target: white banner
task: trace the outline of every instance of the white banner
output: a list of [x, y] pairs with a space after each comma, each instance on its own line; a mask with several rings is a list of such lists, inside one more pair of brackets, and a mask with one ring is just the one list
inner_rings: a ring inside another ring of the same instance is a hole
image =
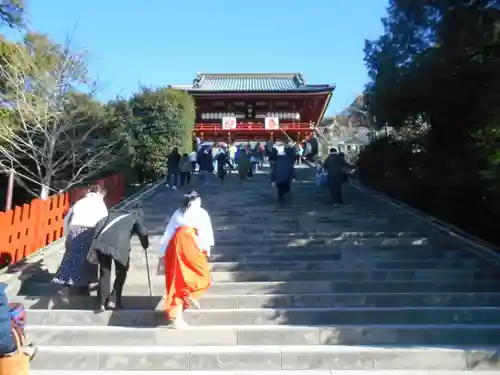
[[236, 117], [225, 117], [223, 118], [222, 119], [222, 129], [227, 130], [235, 129], [236, 127]]
[[265, 129], [270, 130], [278, 130], [279, 128], [279, 118], [277, 117], [266, 117], [265, 120]]

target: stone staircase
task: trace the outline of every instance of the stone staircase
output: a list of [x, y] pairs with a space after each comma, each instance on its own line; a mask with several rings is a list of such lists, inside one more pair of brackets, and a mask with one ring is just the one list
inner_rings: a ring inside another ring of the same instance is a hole
[[60, 251], [44, 260], [44, 264], [25, 279], [20, 288], [12, 288], [10, 298], [30, 306], [28, 331], [31, 339], [41, 346], [32, 368], [46, 374], [66, 373], [70, 371], [121, 371], [228, 370], [368, 370], [381, 369], [500, 370], [500, 290], [499, 271], [476, 255], [469, 246], [456, 237], [444, 234], [426, 223], [354, 186], [345, 189], [348, 206], [335, 209], [325, 202], [325, 192], [315, 188], [310, 170], [299, 170], [299, 181], [294, 185], [293, 198], [286, 207], [278, 207], [266, 175], [260, 174], [242, 186], [232, 177], [224, 186], [214, 185], [201, 190], [204, 205], [211, 213], [216, 233], [211, 290], [201, 301], [202, 309], [186, 312], [189, 329], [178, 331], [166, 328], [161, 302], [164, 286], [163, 276], [156, 276], [156, 245], [163, 231], [166, 218], [179, 204], [182, 193], [161, 190], [143, 202], [146, 223], [153, 236], [149, 260], [154, 297], [148, 297], [146, 262], [138, 243], [134, 242], [131, 267], [125, 290], [125, 311], [93, 313], [96, 302], [89, 298], [76, 298], [70, 310], [47, 310], [48, 271], [54, 272], [62, 255]]

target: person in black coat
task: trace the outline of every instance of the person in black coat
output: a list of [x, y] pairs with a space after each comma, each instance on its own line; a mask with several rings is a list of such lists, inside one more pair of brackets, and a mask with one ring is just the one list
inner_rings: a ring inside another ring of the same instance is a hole
[[204, 185], [207, 182], [214, 170], [214, 166], [212, 154], [212, 148], [208, 146], [202, 146], [197, 153], [197, 163], [199, 167], [199, 173], [200, 185]]
[[[131, 246], [130, 240], [133, 235], [137, 235], [145, 251], [149, 246], [149, 238], [147, 230], [143, 225], [140, 218], [140, 214], [127, 211], [121, 210], [110, 212], [107, 218], [100, 221], [97, 225], [94, 239], [91, 248], [92, 250], [96, 251], [100, 268], [99, 277], [99, 288], [100, 312], [109, 309], [119, 309], [123, 308], [122, 299], [122, 293], [129, 267]], [[110, 292], [111, 276], [111, 266], [113, 262], [115, 266], [115, 279], [112, 292]]]
[[271, 175], [270, 175], [272, 184], [276, 187], [277, 191], [277, 197], [279, 202], [283, 203], [286, 196], [290, 193], [291, 189], [291, 184], [295, 177], [295, 170], [294, 166], [295, 158], [294, 148], [286, 147], [283, 155], [277, 155], [272, 165], [271, 170]]
[[177, 147], [174, 147], [171, 153], [167, 157], [167, 181], [166, 188], [170, 187], [174, 190], [178, 189], [177, 188], [177, 184], [180, 173], [179, 165], [181, 161], [181, 156], [179, 152]]

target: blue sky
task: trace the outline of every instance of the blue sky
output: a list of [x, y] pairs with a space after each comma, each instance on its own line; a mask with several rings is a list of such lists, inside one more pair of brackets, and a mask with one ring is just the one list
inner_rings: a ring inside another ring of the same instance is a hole
[[90, 68], [99, 77], [102, 100], [107, 100], [119, 95], [129, 96], [142, 84], [153, 86], [190, 83], [198, 72], [222, 73], [253, 72], [301, 72], [309, 83], [335, 83], [337, 88], [328, 112], [332, 114], [344, 108], [362, 89], [367, 80], [363, 59], [364, 38], [377, 38], [382, 31], [380, 19], [384, 14], [388, 0], [258, 0], [248, 1], [226, 0], [188, 0], [182, 1], [160, 0], [139, 1], [127, 0], [28, 0], [30, 27], [60, 42], [72, 35], [74, 48], [87, 48], [90, 53]]

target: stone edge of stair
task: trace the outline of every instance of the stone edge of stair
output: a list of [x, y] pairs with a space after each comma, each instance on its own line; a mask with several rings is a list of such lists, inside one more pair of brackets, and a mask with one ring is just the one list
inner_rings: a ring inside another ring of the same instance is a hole
[[[22, 282], [31, 275], [29, 271], [32, 268], [46, 257], [54, 256], [58, 250], [60, 250], [63, 245], [63, 237], [38, 250], [37, 252], [26, 258], [25, 262], [21, 265], [10, 269], [6, 268], [0, 272], [0, 283], [6, 283], [7, 285], [5, 292], [9, 292], [15, 289], [19, 289]], [[126, 198], [112, 208], [123, 208], [156, 192], [157, 189], [165, 182], [165, 178], [163, 178], [154, 183]]]
[[415, 217], [429, 224], [444, 233], [457, 238], [466, 243], [470, 246], [474, 253], [487, 260], [492, 261], [495, 265], [500, 266], [500, 247], [467, 232], [452, 224], [448, 223], [393, 198], [373, 188], [367, 186], [358, 181], [351, 181], [350, 184], [359, 190], [366, 191], [376, 198], [384, 201], [409, 213]]
[[[55, 346], [41, 346], [33, 367], [37, 369], [37, 361], [42, 365], [44, 358], [54, 361], [59, 355], [78, 360], [84, 358], [89, 362], [89, 370], [117, 370], [106, 368], [108, 361], [115, 362], [112, 358], [116, 354], [120, 359], [126, 356], [130, 359], [161, 358], [166, 355], [173, 370], [202, 370], [210, 371], [231, 369], [232, 363], [244, 364], [251, 369], [249, 363], [259, 357], [262, 361], [257, 370], [316, 370], [314, 362], [319, 363], [322, 368], [328, 363], [335, 369], [362, 369], [437, 370], [493, 370], [500, 363], [490, 363], [491, 358], [498, 352], [498, 348], [468, 349], [440, 348], [390, 347], [348, 346], [259, 346], [190, 346], [168, 347], [157, 346], [123, 347], [105, 347], [85, 346], [77, 347]], [[304, 368], [301, 364], [308, 363], [313, 365]], [[224, 367], [225, 355], [229, 361]], [[73, 364], [67, 363], [70, 369]], [[125, 362], [122, 366], [129, 367]]]
[[[148, 371], [148, 375], [240, 375], [346, 375], [346, 371], [348, 375], [463, 375], [464, 371], [430, 370], [274, 370], [251, 370], [233, 371], [229, 370], [217, 371], [197, 371], [195, 370], [187, 372], [184, 370], [174, 371], [164, 370], [166, 371]], [[144, 371], [140, 370], [132, 371], [127, 370], [119, 371], [98, 371], [59, 370], [31, 370], [29, 375], [122, 375], [144, 375]], [[491, 375], [492, 371], [474, 371], [474, 375]]]

